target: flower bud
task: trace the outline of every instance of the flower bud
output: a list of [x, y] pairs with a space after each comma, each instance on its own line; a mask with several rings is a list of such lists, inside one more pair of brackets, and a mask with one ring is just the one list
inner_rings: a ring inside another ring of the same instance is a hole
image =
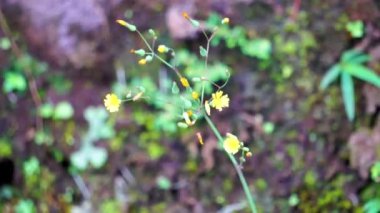
[[193, 91], [192, 94], [191, 94], [193, 99], [196, 100], [199, 98], [199, 93], [195, 91]]
[[190, 85], [187, 79], [183, 77], [181, 77], [180, 80], [182, 85], [186, 88], [190, 86]]
[[135, 25], [130, 24], [123, 20], [119, 19], [120, 20], [116, 20], [117, 23], [123, 26], [128, 28], [129, 30], [133, 32], [137, 30], [135, 29], [137, 29]]
[[246, 155], [247, 159], [248, 158], [252, 157], [252, 153], [251, 152], [247, 152]]
[[145, 59], [147, 62], [151, 62], [153, 59], [154, 58], [150, 55], [147, 55], [145, 58]]
[[144, 51], [146, 50], [140, 49], [138, 50], [134, 50], [133, 53], [135, 53], [135, 54], [140, 56], [144, 56], [146, 52]]
[[220, 22], [223, 24], [227, 24], [225, 25], [229, 24], [230, 20], [228, 17], [227, 17], [223, 18], [224, 19]]
[[157, 49], [159, 53], [165, 53], [169, 51], [169, 48], [164, 45], [159, 45]]

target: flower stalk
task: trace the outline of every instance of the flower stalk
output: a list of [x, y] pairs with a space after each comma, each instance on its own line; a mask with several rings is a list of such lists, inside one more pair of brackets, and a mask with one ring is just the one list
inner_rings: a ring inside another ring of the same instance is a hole
[[[137, 28], [130, 31], [135, 31], [141, 38], [150, 52], [147, 53], [140, 50], [140, 54], [144, 55], [148, 54], [151, 58], [156, 58], [175, 72], [182, 86], [191, 93], [191, 97], [195, 100], [199, 100], [200, 96], [200, 105], [198, 111], [204, 117], [217, 139], [219, 146], [223, 148], [224, 143], [228, 147], [223, 149], [232, 163], [241, 183], [251, 212], [257, 213], [257, 209], [248, 184], [242, 171], [242, 168], [234, 156], [238, 151], [242, 150], [242, 155], [248, 152], [252, 155], [248, 148], [244, 147], [237, 137], [231, 134], [227, 135], [226, 141], [222, 136], [209, 116], [210, 114], [210, 106], [220, 111], [229, 106], [229, 98], [227, 94], [223, 94], [222, 88], [226, 85], [227, 81], [221, 86], [218, 85], [204, 77], [199, 78], [202, 82], [202, 90], [200, 95], [195, 91], [193, 91], [192, 87], [186, 78], [182, 76], [178, 69], [167, 61], [156, 54], [154, 44], [156, 38], [155, 36], [152, 47]], [[216, 34], [218, 28], [215, 28], [210, 36], [208, 36], [205, 30], [201, 29], [207, 40], [206, 49], [202, 48], [201, 54], [205, 60], [205, 72], [208, 72], [208, 60], [211, 41]], [[182, 116], [185, 122], [178, 122], [179, 127], [184, 128], [194, 125], [196, 120], [191, 119], [193, 112], [191, 110], [182, 112]], [[208, 82], [217, 87], [217, 91], [212, 94], [212, 100], [204, 100], [205, 87], [203, 83]], [[189, 17], [188, 13], [183, 13], [184, 18], [190, 21], [195, 27], [199, 27], [199, 22]], [[157, 49], [158, 53], [165, 53], [169, 51], [169, 48], [164, 45], [159, 45]], [[130, 26], [135, 26], [125, 22], [118, 21], [118, 23], [130, 29]], [[200, 144], [203, 144], [203, 140], [199, 132], [197, 136]], [[224, 18], [221, 24], [228, 24], [230, 19]]]
[[[232, 154], [225, 152], [229, 158], [233, 165], [241, 183], [247, 200], [250, 208], [253, 213], [257, 213], [257, 209], [253, 198], [248, 185], [240, 166], [235, 158]], [[211, 129], [218, 140], [218, 143], [222, 148], [223, 144], [223, 138], [213, 122], [204, 112], [204, 117], [207, 122], [207, 123]]]

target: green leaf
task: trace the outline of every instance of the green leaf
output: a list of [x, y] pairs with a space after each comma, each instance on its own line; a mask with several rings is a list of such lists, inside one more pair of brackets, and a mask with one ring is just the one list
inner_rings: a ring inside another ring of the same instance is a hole
[[265, 60], [270, 58], [271, 48], [271, 43], [269, 40], [265, 39], [255, 39], [248, 42], [247, 43], [247, 44], [241, 47], [243, 53], [249, 56], [256, 57], [260, 59], [264, 59]]
[[377, 181], [375, 182], [379, 182], [380, 178], [380, 161], [377, 161], [376, 163], [372, 165], [371, 170], [371, 176], [372, 180]]
[[367, 213], [376, 213], [380, 212], [380, 199], [378, 198], [373, 198], [369, 200], [369, 201], [365, 203], [364, 208], [364, 212]]
[[202, 57], [206, 57], [207, 55], [208, 54], [206, 49], [201, 46], [199, 47], [200, 49], [200, 54]]
[[361, 64], [367, 62], [371, 60], [371, 57], [369, 55], [365, 54], [360, 54], [362, 55], [359, 55], [351, 59], [350, 62], [351, 63]]
[[265, 122], [263, 125], [263, 130], [265, 134], [269, 134], [273, 133], [274, 129], [275, 129], [275, 125], [273, 123], [269, 122]]
[[43, 118], [51, 118], [53, 115], [54, 111], [54, 107], [53, 105], [49, 103], [44, 103], [46, 104], [41, 105], [38, 111], [39, 116], [41, 116]]
[[341, 59], [341, 61], [346, 62], [350, 62], [351, 59], [352, 61], [352, 59], [361, 55], [362, 55], [362, 53], [356, 50], [347, 50], [349, 51], [345, 51], [342, 56]]
[[182, 104], [183, 102], [183, 107], [186, 109], [188, 109], [192, 107], [192, 105], [191, 101], [186, 98], [182, 96], [181, 95]]
[[346, 113], [350, 121], [351, 121], [354, 119], [355, 115], [355, 101], [354, 86], [352, 78], [348, 73], [344, 72], [342, 72], [341, 79], [341, 87], [343, 95], [343, 99]]
[[339, 65], [334, 65], [334, 66], [330, 68], [324, 76], [322, 80], [321, 79], [320, 88], [323, 90], [327, 88], [334, 80], [336, 80], [339, 75], [341, 70]]
[[26, 199], [21, 199], [17, 204], [15, 208], [15, 212], [18, 213], [35, 213], [36, 211], [35, 205], [34, 204], [32, 200]]
[[38, 175], [40, 172], [40, 164], [39, 160], [35, 157], [33, 156], [28, 160], [24, 162], [23, 167], [23, 171], [26, 177], [30, 177], [34, 175]]
[[43, 144], [50, 145], [52, 144], [54, 140], [52, 135], [46, 130], [38, 130], [35, 135], [34, 140], [36, 144], [41, 145]]
[[86, 169], [88, 164], [88, 160], [87, 156], [85, 152], [81, 150], [78, 151], [73, 153], [70, 158], [71, 163], [77, 168], [77, 169], [82, 170]]
[[106, 163], [108, 155], [106, 150], [104, 148], [100, 148], [94, 147], [90, 149], [92, 150], [88, 152], [89, 156], [89, 161], [90, 159], [91, 165], [95, 168], [100, 168]]
[[72, 117], [74, 113], [74, 109], [72, 108], [71, 104], [65, 101], [64, 102], [60, 102], [56, 107], [54, 113], [53, 118], [59, 120], [64, 120], [68, 119]]
[[359, 38], [363, 37], [364, 33], [364, 25], [362, 21], [358, 20], [356, 21], [350, 22], [346, 24], [346, 30], [350, 32], [350, 33], [353, 38]]
[[168, 190], [170, 189], [172, 185], [170, 180], [166, 177], [164, 176], [160, 176], [156, 179], [156, 183], [158, 187], [159, 188], [164, 190]]
[[380, 77], [373, 71], [362, 65], [349, 63], [344, 65], [343, 70], [347, 72], [351, 75], [362, 80], [374, 85], [375, 86], [379, 88], [380, 88]]
[[4, 77], [4, 81], [3, 88], [4, 92], [8, 93], [14, 91], [19, 91], [21, 92], [25, 91], [27, 86], [27, 82], [23, 75], [19, 73], [15, 72], [6, 72]]
[[176, 82], [173, 81], [172, 88], [171, 90], [173, 94], [178, 94], [179, 93], [179, 89], [176, 83]]
[[4, 37], [2, 38], [0, 38], [0, 47], [1, 49], [6, 50], [10, 49], [11, 45], [11, 42], [8, 38]]
[[147, 152], [149, 156], [152, 160], [156, 160], [166, 153], [165, 147], [158, 143], [154, 142], [151, 143], [150, 142], [147, 148]]

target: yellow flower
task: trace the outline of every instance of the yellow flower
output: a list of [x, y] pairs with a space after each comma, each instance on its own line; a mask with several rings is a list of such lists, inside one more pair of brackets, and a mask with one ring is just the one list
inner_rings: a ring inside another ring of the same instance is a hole
[[227, 17], [223, 18], [223, 19], [221, 23], [224, 24], [229, 24], [230, 20], [228, 17]]
[[107, 94], [104, 100], [104, 104], [106, 108], [109, 112], [117, 112], [119, 109], [121, 102], [121, 101], [115, 94], [111, 93], [112, 94]]
[[227, 153], [234, 154], [235, 154], [239, 151], [240, 147], [240, 142], [238, 138], [235, 135], [228, 133], [227, 132], [226, 137], [223, 143], [223, 147]]
[[193, 99], [196, 100], [199, 98], [199, 93], [195, 91], [193, 91], [192, 94], [191, 94]]
[[147, 63], [146, 59], [140, 59], [138, 62], [139, 65], [145, 65]]
[[168, 52], [169, 49], [164, 45], [159, 45], [157, 49], [159, 51], [157, 52], [164, 53]]
[[212, 94], [212, 101], [210, 102], [210, 106], [220, 111], [222, 111], [222, 108], [229, 107], [229, 98], [227, 94], [223, 95], [223, 91], [217, 91], [217, 92]]
[[183, 77], [180, 78], [181, 84], [185, 87], [189, 87], [190, 85], [187, 79]]

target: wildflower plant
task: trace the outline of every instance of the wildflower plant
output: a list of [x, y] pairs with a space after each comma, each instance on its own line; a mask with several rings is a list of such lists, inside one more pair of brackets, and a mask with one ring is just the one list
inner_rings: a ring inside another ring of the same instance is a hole
[[[232, 163], [238, 175], [247, 199], [250, 208], [252, 212], [257, 212], [254, 200], [242, 171], [242, 165], [245, 161], [246, 157], [251, 157], [252, 153], [235, 135], [228, 133], [223, 137], [210, 117], [211, 113], [217, 113], [229, 107], [230, 97], [222, 90], [228, 82], [230, 75], [228, 70], [222, 71], [226, 81], [221, 86], [207, 76], [210, 69], [208, 62], [211, 42], [221, 26], [230, 24], [230, 18], [224, 18], [219, 22], [219, 26], [213, 26], [210, 30], [201, 26], [201, 22], [193, 18], [184, 11], [183, 17], [202, 32], [207, 41], [206, 46], [199, 46], [199, 54], [203, 58], [204, 62], [200, 72], [186, 73], [180, 70], [175, 62], [176, 53], [173, 49], [163, 44], [156, 45], [158, 39], [154, 31], [150, 29], [148, 32], [153, 42], [149, 43], [145, 36], [140, 32], [136, 26], [123, 20], [117, 20], [116, 22], [133, 32], [138, 34], [147, 47], [130, 51], [138, 57], [138, 64], [142, 66], [152, 62], [154, 60], [158, 60], [174, 72], [176, 79], [171, 85], [171, 92], [173, 97], [176, 97], [173, 102], [164, 103], [160, 100], [162, 105], [169, 108], [178, 114], [173, 118], [177, 120], [178, 128], [189, 128], [193, 126], [202, 119], [205, 119], [207, 123], [217, 138], [220, 146], [225, 152]], [[112, 93], [106, 95], [104, 102], [106, 108], [109, 112], [114, 113], [118, 111], [122, 102], [135, 101], [142, 99], [150, 100], [154, 98], [145, 93], [145, 89], [141, 87], [136, 91], [128, 91], [124, 99]], [[204, 142], [201, 133], [197, 132], [196, 137], [202, 146]], [[166, 56], [172, 57], [173, 61], [166, 60]], [[240, 152], [242, 157], [237, 158], [234, 156]], [[173, 101], [173, 99], [167, 99], [166, 101]], [[215, 108], [218, 112], [212, 112]]]

